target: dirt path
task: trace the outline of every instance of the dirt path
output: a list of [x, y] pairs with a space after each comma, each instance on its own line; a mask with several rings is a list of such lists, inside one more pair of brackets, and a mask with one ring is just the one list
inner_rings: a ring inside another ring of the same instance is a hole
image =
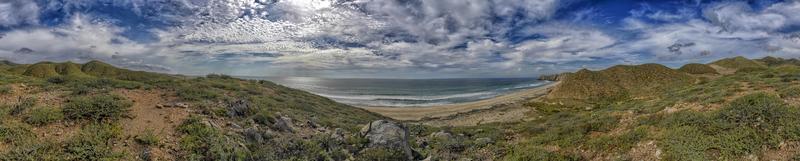
[[498, 105], [509, 104], [523, 100], [541, 96], [547, 93], [549, 89], [557, 85], [560, 82], [557, 82], [535, 88], [525, 90], [489, 99], [473, 102], [438, 106], [416, 107], [360, 107], [367, 110], [398, 120], [420, 120], [424, 118], [433, 118], [444, 117], [476, 110], [488, 109]]
[[151, 151], [153, 159], [160, 160], [173, 160], [176, 158], [170, 158], [178, 147], [178, 135], [175, 129], [181, 123], [188, 117], [190, 113], [189, 108], [166, 107], [162, 108], [155, 107], [160, 104], [170, 104], [175, 99], [161, 91], [155, 90], [119, 90], [114, 92], [122, 96], [126, 97], [134, 103], [130, 112], [132, 118], [121, 121], [123, 124], [123, 129], [127, 139], [125, 144], [129, 145], [130, 151], [135, 151], [137, 156], [143, 147], [134, 143], [136, 137], [147, 132], [151, 132], [159, 137], [161, 146], [155, 146]]

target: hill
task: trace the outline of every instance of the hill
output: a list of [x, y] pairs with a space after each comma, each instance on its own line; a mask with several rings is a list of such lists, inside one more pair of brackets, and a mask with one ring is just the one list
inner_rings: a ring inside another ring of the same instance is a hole
[[679, 71], [691, 74], [719, 74], [715, 69], [707, 65], [703, 64], [691, 63], [693, 64], [687, 64], [678, 69], [678, 71]]
[[768, 66], [773, 67], [773, 66], [790, 65], [796, 65], [800, 66], [800, 60], [796, 59], [797, 58], [786, 59], [778, 57], [766, 56], [768, 57], [766, 57], [759, 59], [755, 59], [755, 61], [761, 62]]
[[648, 92], [665, 88], [687, 85], [693, 82], [693, 78], [686, 74], [658, 64], [644, 64], [642, 65], [619, 65], [600, 71], [592, 71], [584, 69], [572, 74], [566, 76], [561, 82], [548, 96], [548, 98], [555, 99], [591, 99], [634, 96], [647, 95]]
[[715, 65], [726, 68], [731, 69], [738, 69], [736, 70], [748, 68], [752, 69], [759, 68], [757, 69], [765, 68], [766, 66], [757, 61], [751, 60], [741, 56], [736, 57], [732, 58], [727, 58], [723, 59], [710, 63], [711, 65]]
[[[247, 160], [255, 159], [278, 160], [316, 160], [332, 154], [336, 158], [347, 157], [342, 151], [345, 139], [355, 139], [358, 129], [372, 121], [387, 118], [362, 109], [338, 103], [323, 97], [278, 85], [268, 81], [245, 80], [223, 75], [212, 75], [190, 78], [179, 76], [122, 69], [99, 61], [91, 61], [84, 64], [43, 62], [32, 64], [19, 64], [3, 63], [10, 68], [0, 68], [0, 145], [0, 160], [51, 159], [78, 160]], [[324, 141], [337, 143], [335, 154], [316, 147]], [[330, 136], [341, 136], [341, 143], [331, 140]], [[358, 149], [366, 148], [355, 141]], [[331, 135], [334, 130], [341, 135]], [[46, 149], [30, 151], [42, 147]]]

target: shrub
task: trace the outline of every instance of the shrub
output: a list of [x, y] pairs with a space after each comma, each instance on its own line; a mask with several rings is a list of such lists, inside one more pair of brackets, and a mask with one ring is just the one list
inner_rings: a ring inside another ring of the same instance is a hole
[[159, 138], [153, 131], [148, 129], [141, 134], [136, 137], [135, 140], [140, 144], [150, 146], [154, 145], [158, 145], [160, 143], [160, 139]]
[[390, 149], [384, 148], [369, 148], [360, 153], [358, 157], [357, 156], [357, 161], [404, 161], [409, 159], [405, 157], [405, 153], [399, 150]]
[[779, 90], [780, 96], [784, 98], [795, 98], [799, 96], [800, 96], [800, 86], [796, 87], [792, 87]]
[[47, 79], [47, 82], [55, 84], [61, 84], [67, 82], [67, 79], [63, 77], [59, 76], [55, 77], [51, 77]]
[[32, 132], [30, 127], [20, 123], [17, 123], [9, 121], [5, 121], [5, 122], [0, 123], [0, 141], [7, 143], [17, 144], [18, 143], [23, 143], [28, 139], [34, 138], [35, 134]]
[[187, 153], [182, 156], [183, 160], [243, 160], [244, 156], [244, 151], [238, 147], [236, 143], [230, 143], [226, 136], [217, 129], [204, 123], [203, 124], [203, 119], [197, 116], [190, 116], [178, 127], [178, 131], [184, 134], [180, 141], [179, 146]]
[[97, 121], [109, 120], [114, 121], [124, 117], [128, 116], [129, 109], [132, 103], [119, 96], [113, 95], [102, 95], [98, 96], [77, 97], [70, 99], [68, 103], [64, 105], [63, 112], [66, 119], [85, 119]]
[[190, 86], [186, 87], [182, 87], [178, 89], [177, 94], [178, 97], [186, 101], [195, 101], [208, 100], [215, 99], [219, 97], [219, 94], [207, 88], [198, 87], [194, 86]]
[[3, 85], [1, 86], [0, 87], [0, 94], [11, 94], [13, 92], [13, 88], [9, 85]]
[[529, 146], [513, 148], [509, 153], [509, 154], [504, 157], [503, 160], [515, 161], [528, 160], [539, 160], [560, 161], [574, 161], [581, 160], [581, 157], [577, 155], [567, 155], [561, 154], [554, 152], [550, 152], [540, 147], [528, 145]]
[[44, 125], [61, 120], [64, 118], [62, 112], [58, 109], [46, 107], [38, 107], [40, 108], [35, 108], [31, 110], [27, 117], [25, 118], [25, 122], [29, 124], [38, 125]]
[[80, 133], [69, 140], [65, 141], [64, 150], [67, 156], [63, 159], [70, 160], [118, 160], [124, 156], [124, 153], [121, 153], [114, 150], [110, 141], [113, 139], [117, 139], [122, 133], [122, 129], [120, 126], [113, 124], [99, 124], [95, 123], [87, 126], [82, 129]]
[[13, 115], [17, 115], [22, 113], [26, 110], [35, 106], [37, 101], [36, 98], [30, 97], [20, 97], [18, 98], [19, 102], [11, 107], [11, 111], [10, 109], [9, 114]]

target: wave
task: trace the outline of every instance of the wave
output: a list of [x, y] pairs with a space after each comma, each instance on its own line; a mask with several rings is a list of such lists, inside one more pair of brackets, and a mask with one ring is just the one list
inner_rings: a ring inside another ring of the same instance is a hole
[[376, 100], [389, 100], [412, 101], [430, 101], [443, 100], [463, 98], [471, 98], [491, 96], [500, 94], [496, 92], [475, 92], [473, 93], [467, 93], [447, 95], [418, 96], [394, 95], [336, 95], [321, 93], [314, 93], [321, 96], [329, 98], [336, 100], [359, 100], [363, 101]]

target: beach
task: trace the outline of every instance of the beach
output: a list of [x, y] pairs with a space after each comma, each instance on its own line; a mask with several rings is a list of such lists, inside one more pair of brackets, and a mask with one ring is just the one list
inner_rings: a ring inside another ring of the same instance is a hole
[[540, 97], [546, 94], [550, 88], [554, 87], [559, 84], [559, 81], [542, 86], [523, 90], [488, 99], [471, 102], [453, 104], [432, 106], [412, 107], [391, 107], [369, 106], [365, 106], [359, 107], [397, 120], [420, 120], [424, 118], [435, 118], [448, 116], [471, 111], [491, 108], [496, 105], [516, 102], [527, 99], [531, 99], [536, 97]]

